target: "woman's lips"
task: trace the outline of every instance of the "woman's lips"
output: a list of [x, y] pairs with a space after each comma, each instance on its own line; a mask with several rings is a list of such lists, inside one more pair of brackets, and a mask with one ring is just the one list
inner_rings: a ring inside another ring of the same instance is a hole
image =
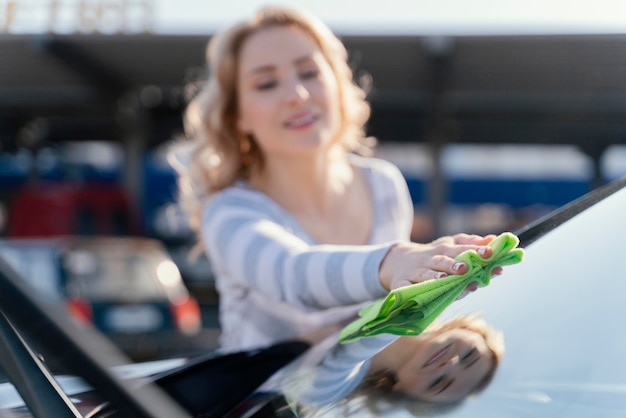
[[438, 351], [433, 354], [423, 365], [422, 368], [426, 367], [434, 363], [438, 360], [443, 357], [450, 348], [452, 344], [449, 344], [444, 347]]
[[286, 127], [293, 129], [299, 129], [307, 127], [314, 123], [319, 118], [314, 114], [302, 114], [304, 115], [299, 115], [288, 120], [285, 124]]

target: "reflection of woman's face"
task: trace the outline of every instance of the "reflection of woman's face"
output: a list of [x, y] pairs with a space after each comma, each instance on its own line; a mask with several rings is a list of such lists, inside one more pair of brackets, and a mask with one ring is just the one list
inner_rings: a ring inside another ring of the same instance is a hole
[[337, 80], [328, 62], [318, 46], [312, 38], [301, 30], [295, 28], [278, 26], [260, 30], [247, 39], [241, 48], [238, 74], [239, 128], [252, 135], [268, 157], [272, 157], [282, 155], [288, 157], [304, 152], [310, 152], [331, 143], [337, 134], [340, 123], [339, 98]]
[[397, 373], [398, 381], [394, 389], [423, 400], [435, 402], [455, 402], [461, 400], [472, 392], [494, 366], [492, 354], [482, 335], [466, 329], [453, 329], [427, 337], [424, 342], [411, 358]]

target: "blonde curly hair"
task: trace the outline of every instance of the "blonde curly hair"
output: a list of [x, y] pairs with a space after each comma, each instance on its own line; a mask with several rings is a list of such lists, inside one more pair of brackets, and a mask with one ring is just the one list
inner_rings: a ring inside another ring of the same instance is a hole
[[211, 38], [207, 48], [207, 60], [209, 67], [209, 75], [200, 91], [187, 107], [184, 116], [185, 140], [177, 142], [170, 154], [172, 163], [178, 172], [179, 184], [179, 200], [183, 209], [189, 214], [191, 228], [198, 233], [200, 226], [200, 215], [203, 203], [211, 194], [232, 185], [236, 180], [249, 178], [252, 168], [259, 169], [263, 167], [264, 159], [262, 152], [253, 137], [242, 132], [237, 125], [238, 116], [237, 79], [240, 52], [247, 39], [260, 30], [272, 27], [292, 27], [303, 31], [315, 41], [329, 64], [337, 80], [340, 105], [341, 123], [336, 142], [344, 147], [347, 151], [367, 154], [374, 145], [374, 140], [365, 136], [364, 127], [370, 115], [370, 109], [365, 90], [354, 81], [352, 71], [348, 63], [348, 52], [338, 37], [320, 20], [303, 12], [281, 7], [266, 7], [257, 12], [251, 19], [240, 23]]

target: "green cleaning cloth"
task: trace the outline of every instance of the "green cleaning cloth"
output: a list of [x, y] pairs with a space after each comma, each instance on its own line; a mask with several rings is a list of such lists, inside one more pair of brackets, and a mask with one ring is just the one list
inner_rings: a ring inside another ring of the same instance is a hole
[[364, 308], [359, 313], [359, 318], [345, 327], [340, 334], [339, 339], [341, 343], [347, 343], [355, 341], [361, 338], [386, 333], [404, 336], [413, 336], [418, 335], [426, 329], [451, 303], [457, 299], [470, 283], [477, 282], [479, 287], [487, 286], [491, 279], [491, 271], [497, 267], [519, 263], [523, 259], [524, 250], [516, 247], [520, 244], [518, 237], [508, 231], [496, 237], [489, 245], [493, 249], [492, 254], [489, 258], [483, 258], [474, 250], [465, 251], [455, 258], [467, 264], [469, 270], [461, 275], [453, 275], [418, 283], [393, 290], [387, 296]]

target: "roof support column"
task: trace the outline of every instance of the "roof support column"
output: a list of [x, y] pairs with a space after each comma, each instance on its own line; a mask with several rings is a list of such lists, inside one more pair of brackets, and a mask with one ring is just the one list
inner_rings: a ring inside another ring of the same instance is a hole
[[441, 236], [444, 231], [443, 224], [443, 216], [448, 200], [447, 182], [442, 165], [441, 157], [446, 144], [452, 140], [448, 118], [450, 111], [445, 95], [448, 88], [454, 45], [452, 39], [441, 37], [434, 37], [425, 39], [424, 46], [429, 58], [428, 62], [430, 75], [430, 104], [425, 141], [429, 148], [433, 162], [431, 175], [427, 187], [427, 197], [431, 218], [433, 237]]
[[[149, 142], [150, 128], [151, 124], [150, 117], [141, 104], [138, 95], [135, 91], [129, 91], [119, 99], [115, 112], [116, 119], [121, 131], [121, 142], [124, 146], [125, 162], [122, 183], [137, 213], [143, 214], [143, 198], [145, 194], [144, 158]], [[143, 224], [142, 227], [145, 231], [145, 224], [146, 220], [142, 219]]]

